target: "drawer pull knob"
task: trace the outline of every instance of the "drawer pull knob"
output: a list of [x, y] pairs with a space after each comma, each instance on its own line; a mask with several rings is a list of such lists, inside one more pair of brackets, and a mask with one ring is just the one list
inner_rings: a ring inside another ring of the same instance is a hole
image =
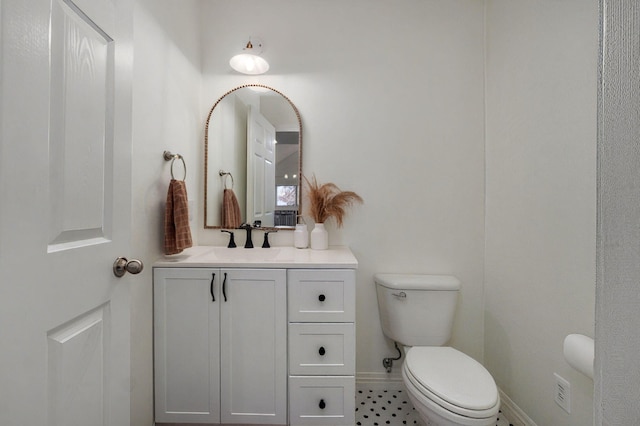
[[320, 347], [319, 350], [319, 354], [322, 356], [324, 356], [326, 352], [324, 347]]
[[326, 298], [324, 294], [320, 294], [318, 298], [318, 299], [320, 302], [324, 302]]
[[326, 405], [326, 404], [323, 399], [321, 399], [319, 404], [319, 408], [321, 409], [325, 409]]

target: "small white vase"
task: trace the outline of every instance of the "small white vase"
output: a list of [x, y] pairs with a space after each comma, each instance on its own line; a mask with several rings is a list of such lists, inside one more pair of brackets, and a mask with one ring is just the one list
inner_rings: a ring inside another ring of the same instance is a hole
[[310, 243], [311, 249], [318, 250], [326, 250], [328, 247], [328, 233], [323, 223], [315, 223], [314, 227], [310, 234]]
[[294, 247], [303, 249], [309, 247], [309, 235], [306, 224], [297, 224], [294, 233]]

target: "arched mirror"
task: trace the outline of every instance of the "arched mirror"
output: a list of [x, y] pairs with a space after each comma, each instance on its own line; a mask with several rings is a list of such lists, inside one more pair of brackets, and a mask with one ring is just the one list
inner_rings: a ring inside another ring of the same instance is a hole
[[225, 189], [231, 189], [237, 201], [242, 222], [254, 224], [258, 220], [262, 227], [275, 227], [285, 229], [295, 229], [296, 217], [301, 209], [300, 194], [302, 146], [302, 125], [299, 112], [295, 106], [284, 94], [270, 87], [250, 84], [232, 89], [215, 102], [208, 115], [205, 127], [205, 183], [204, 188], [205, 212], [205, 228], [226, 228], [224, 221], [224, 208], [230, 209], [224, 194]]

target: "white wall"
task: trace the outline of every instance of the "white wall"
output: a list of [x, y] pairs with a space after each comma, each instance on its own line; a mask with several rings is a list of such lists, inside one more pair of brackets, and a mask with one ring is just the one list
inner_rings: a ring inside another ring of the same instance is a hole
[[[597, 3], [576, 0], [526, 2], [507, 0], [489, 0], [487, 4], [487, 113], [486, 166], [485, 363], [503, 391], [539, 425], [570, 425], [581, 426], [593, 424], [593, 382], [569, 367], [562, 355], [563, 338], [570, 333], [581, 333], [593, 337], [594, 327], [596, 201], [596, 101], [598, 26]], [[572, 412], [569, 416], [553, 402], [554, 371], [570, 381], [572, 393]]]
[[[131, 292], [131, 352], [132, 387], [131, 400], [131, 425], [140, 426], [151, 425], [153, 420], [152, 331], [152, 263], [162, 255], [164, 208], [170, 175], [170, 163], [164, 161], [162, 155], [164, 150], [182, 154], [188, 167], [187, 188], [190, 199], [197, 200], [201, 189], [197, 170], [201, 161], [199, 152], [202, 114], [200, 97], [201, 87], [199, 32], [199, 3], [194, 0], [137, 0], [134, 16], [133, 157], [133, 214], [132, 257], [141, 257], [146, 266], [145, 270], [132, 281]], [[181, 164], [173, 167], [177, 178], [182, 178]], [[194, 224], [201, 223], [196, 215]], [[192, 211], [197, 215], [197, 208]]]
[[[372, 275], [377, 272], [399, 272], [453, 274], [462, 279], [463, 287], [452, 341], [455, 346], [481, 361], [483, 356], [483, 307], [484, 185], [483, 2], [467, 0], [440, 1], [406, 0], [400, 3], [381, 0], [326, 1], [322, 0], [233, 0], [205, 0], [203, 4], [202, 34], [204, 85], [203, 107], [206, 111], [224, 93], [235, 86], [254, 82], [268, 85], [286, 94], [301, 112], [303, 123], [303, 172], [360, 194], [366, 202], [352, 210], [342, 230], [330, 229], [330, 243], [349, 244], [360, 262], [357, 285], [357, 373], [382, 373], [382, 358], [395, 353], [381, 333]], [[271, 63], [270, 73], [256, 78], [233, 74], [227, 60], [244, 45], [249, 35], [261, 37], [265, 44], [264, 55]], [[200, 243], [223, 243], [220, 231], [200, 229]], [[276, 243], [292, 243], [282, 231], [274, 236]]]

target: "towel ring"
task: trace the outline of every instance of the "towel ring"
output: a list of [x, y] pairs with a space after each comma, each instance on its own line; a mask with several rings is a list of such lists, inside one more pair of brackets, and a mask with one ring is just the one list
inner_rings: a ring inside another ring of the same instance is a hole
[[178, 154], [173, 154], [169, 151], [164, 151], [163, 156], [166, 162], [167, 161], [171, 161], [171, 178], [175, 180], [173, 168], [176, 159], [180, 159], [183, 163], [184, 175], [182, 180], [185, 181], [186, 177], [187, 170], [185, 161], [182, 155]]
[[222, 170], [219, 170], [219, 175], [222, 176], [220, 177], [225, 176], [224, 183], [224, 189], [228, 189], [227, 186], [227, 180], [226, 178], [227, 176], [231, 178], [232, 185], [231, 188], [232, 190], [234, 187], [234, 180], [232, 175], [230, 172], [226, 172]]

